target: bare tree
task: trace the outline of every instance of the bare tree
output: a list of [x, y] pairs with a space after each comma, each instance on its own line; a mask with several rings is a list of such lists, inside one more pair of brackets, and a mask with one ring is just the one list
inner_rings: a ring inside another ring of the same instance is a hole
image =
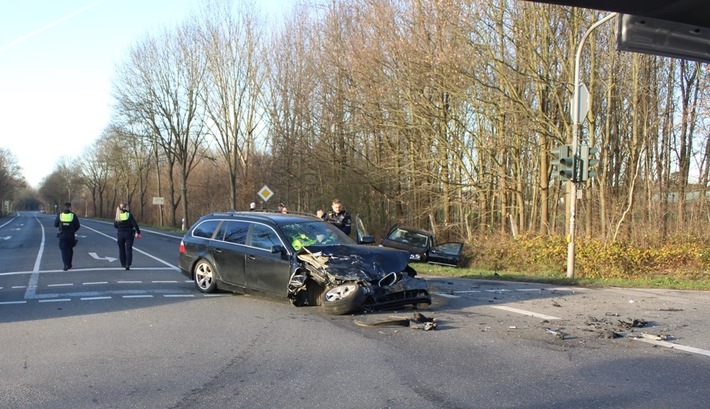
[[[148, 37], [131, 49], [129, 58], [120, 71], [114, 90], [117, 102], [117, 111], [132, 121], [142, 122], [151, 132], [151, 137], [164, 153], [166, 159], [170, 193], [169, 198], [173, 225], [177, 225], [176, 208], [181, 202], [184, 224], [189, 225], [189, 213], [187, 183], [190, 172], [194, 167], [199, 154], [205, 148], [201, 145], [205, 136], [204, 107], [200, 105], [200, 92], [203, 86], [206, 65], [202, 54], [197, 30], [194, 24], [188, 22], [179, 26], [173, 31], [165, 30], [160, 37]], [[179, 190], [179, 198], [175, 196], [176, 176]]]
[[244, 187], [255, 188], [248, 185], [251, 168], [250, 160], [254, 153], [258, 134], [263, 131], [265, 125], [261, 119], [263, 112], [259, 104], [261, 98], [264, 79], [264, 60], [261, 48], [265, 23], [256, 12], [253, 3], [238, 3], [238, 7], [235, 11], [230, 2], [222, 1], [208, 4], [204, 11], [199, 31], [202, 50], [205, 56], [207, 66], [202, 97], [209, 123], [210, 132], [222, 158], [226, 162], [230, 189], [230, 207], [237, 210], [239, 183]]

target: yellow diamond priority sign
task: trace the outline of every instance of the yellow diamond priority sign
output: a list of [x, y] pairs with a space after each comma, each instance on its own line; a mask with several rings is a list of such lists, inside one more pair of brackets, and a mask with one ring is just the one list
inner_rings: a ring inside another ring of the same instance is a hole
[[266, 185], [265, 185], [258, 191], [258, 195], [266, 202], [274, 195], [274, 192]]

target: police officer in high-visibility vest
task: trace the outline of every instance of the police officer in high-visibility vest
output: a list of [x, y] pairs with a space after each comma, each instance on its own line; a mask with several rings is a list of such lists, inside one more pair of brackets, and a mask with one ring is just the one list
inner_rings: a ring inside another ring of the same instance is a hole
[[117, 241], [119, 249], [119, 258], [121, 265], [125, 270], [129, 270], [132, 263], [132, 250], [134, 238], [141, 238], [141, 234], [139, 226], [129, 209], [129, 205], [126, 203], [121, 203], [117, 209], [114, 224], [114, 226], [117, 230]]
[[79, 230], [80, 224], [78, 216], [71, 211], [71, 202], [66, 202], [64, 205], [64, 210], [56, 216], [54, 225], [58, 228], [58, 232], [57, 236], [59, 240], [59, 247], [61, 252], [63, 264], [63, 270], [66, 271], [72, 267], [73, 255], [73, 249], [77, 243], [75, 232]]

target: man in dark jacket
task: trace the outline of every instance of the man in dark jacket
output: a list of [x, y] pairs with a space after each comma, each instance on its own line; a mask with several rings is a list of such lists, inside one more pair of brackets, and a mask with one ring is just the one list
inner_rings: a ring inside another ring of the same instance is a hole
[[119, 249], [119, 258], [121, 265], [125, 270], [129, 270], [132, 263], [132, 249], [134, 238], [140, 238], [141, 234], [140, 229], [134, 217], [129, 211], [129, 205], [126, 203], [121, 203], [118, 208], [115, 217], [114, 226], [117, 230], [117, 241]]
[[[334, 225], [344, 232], [345, 234], [349, 235], [351, 231], [351, 216], [344, 208], [343, 202], [339, 199], [335, 198], [332, 202], [332, 210], [321, 216], [324, 220]], [[319, 211], [320, 216], [321, 211]]]
[[66, 202], [64, 205], [64, 210], [56, 216], [54, 225], [58, 228], [58, 232], [57, 236], [59, 240], [59, 247], [61, 252], [63, 264], [63, 270], [66, 271], [72, 267], [73, 255], [73, 249], [77, 242], [75, 233], [79, 230], [80, 224], [78, 216], [71, 211], [71, 202]]

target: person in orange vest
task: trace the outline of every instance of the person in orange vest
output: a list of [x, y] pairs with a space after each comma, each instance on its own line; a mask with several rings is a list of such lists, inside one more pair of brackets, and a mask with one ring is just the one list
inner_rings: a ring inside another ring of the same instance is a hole
[[63, 270], [66, 271], [72, 268], [73, 256], [73, 248], [77, 245], [76, 232], [80, 227], [79, 217], [71, 211], [71, 202], [65, 202], [63, 211], [57, 215], [54, 225], [58, 228], [57, 236], [59, 240], [59, 246], [61, 253], [63, 264]]
[[117, 209], [114, 222], [114, 226], [117, 230], [117, 241], [119, 249], [119, 258], [121, 265], [125, 270], [129, 270], [132, 263], [132, 249], [134, 241], [134, 238], [141, 238], [141, 232], [138, 224], [129, 209], [129, 205], [126, 203], [121, 203]]

